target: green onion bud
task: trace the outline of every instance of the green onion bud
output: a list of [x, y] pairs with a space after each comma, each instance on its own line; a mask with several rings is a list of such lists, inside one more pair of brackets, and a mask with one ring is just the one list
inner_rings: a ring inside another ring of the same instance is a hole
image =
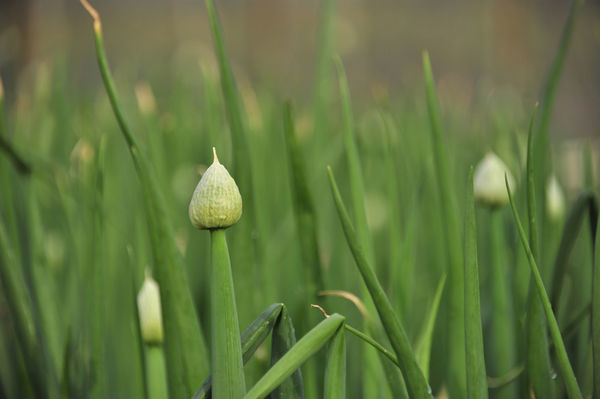
[[562, 189], [555, 175], [552, 175], [549, 179], [546, 188], [546, 208], [548, 215], [551, 220], [555, 222], [559, 221], [563, 218], [565, 211], [565, 197]]
[[505, 205], [509, 200], [505, 182], [505, 175], [507, 176], [508, 182], [513, 192], [515, 186], [514, 179], [508, 168], [501, 159], [492, 152], [488, 152], [475, 168], [474, 175], [474, 197], [476, 201], [482, 204], [493, 208]]
[[142, 339], [145, 344], [162, 344], [163, 340], [163, 331], [161, 307], [159, 287], [155, 280], [154, 280], [147, 271], [144, 282], [138, 294], [137, 299], [138, 310]]
[[236, 223], [240, 218], [242, 214], [242, 199], [237, 185], [224, 166], [219, 163], [214, 147], [213, 146], [214, 159], [213, 163], [206, 171], [203, 175], [194, 192], [189, 207], [189, 216], [192, 223], [197, 229], [217, 229], [226, 228]]

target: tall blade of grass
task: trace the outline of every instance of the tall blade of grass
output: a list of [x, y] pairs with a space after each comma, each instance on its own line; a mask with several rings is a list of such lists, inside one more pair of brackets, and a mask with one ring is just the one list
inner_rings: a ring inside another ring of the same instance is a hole
[[243, 399], [257, 399], [265, 397], [278, 386], [304, 363], [309, 358], [315, 354], [320, 348], [324, 346], [342, 325], [345, 321], [345, 317], [338, 314], [333, 314], [321, 322], [300, 339], [280, 360], [267, 371], [264, 375], [248, 392]]
[[346, 354], [345, 333], [345, 329], [341, 326], [330, 342], [329, 346], [324, 379], [324, 398], [333, 399], [346, 399]]
[[445, 147], [438, 107], [438, 102], [432, 70], [428, 52], [424, 51], [423, 56], [423, 63], [428, 112], [431, 126], [431, 140], [433, 157], [442, 210], [441, 214], [442, 218], [443, 238], [448, 259], [448, 321], [449, 325], [448, 338], [448, 353], [449, 359], [448, 370], [449, 376], [448, 387], [450, 396], [460, 398], [466, 396], [465, 352], [464, 331], [464, 275], [462, 260], [463, 255], [460, 240], [460, 233], [454, 195], [452, 189], [453, 185]]
[[313, 133], [314, 148], [317, 162], [321, 159], [322, 151], [325, 147], [325, 143], [327, 120], [326, 116], [331, 101], [332, 91], [332, 74], [331, 59], [333, 48], [335, 9], [335, 0], [325, 0], [321, 2], [319, 28], [317, 43], [317, 52], [314, 84]]
[[[273, 329], [271, 348], [271, 366], [275, 365], [296, 343], [296, 339], [294, 329], [291, 318], [288, 313], [287, 309], [283, 307]], [[270, 398], [275, 399], [300, 399], [304, 397], [302, 374], [299, 367], [291, 376], [286, 379], [271, 393]]]
[[571, 208], [568, 215], [564, 226], [558, 251], [554, 263], [550, 294], [551, 302], [555, 311], [558, 307], [567, 270], [567, 261], [580, 231], [581, 226], [586, 216], [586, 209], [589, 216], [590, 230], [593, 235], [596, 230], [596, 226], [598, 217], [598, 202], [592, 191], [585, 191], [580, 194]]
[[540, 197], [541, 200], [545, 199], [545, 194], [544, 185], [546, 181], [546, 171], [550, 170], [546, 157], [551, 153], [548, 140], [548, 130], [559, 81], [565, 62], [577, 18], [584, 1], [582, 0], [573, 0], [572, 6], [561, 36], [557, 51], [551, 64], [547, 79], [543, 91], [539, 124], [536, 132], [535, 145], [535, 165], [540, 177], [536, 192]]
[[104, 221], [105, 217], [104, 206], [104, 182], [106, 143], [106, 136], [102, 136], [99, 146], [96, 167], [96, 171], [94, 215], [94, 236], [93, 245], [94, 257], [91, 272], [87, 277], [91, 280], [92, 328], [91, 339], [94, 363], [95, 377], [95, 381], [92, 391], [92, 397], [97, 398], [106, 397], [105, 344], [105, 337], [106, 333], [104, 325], [105, 310], [103, 297], [106, 293], [105, 274], [106, 255], [105, 257], [106, 245], [104, 235]]
[[[365, 192], [363, 180], [361, 163], [355, 139], [355, 127], [349, 88], [344, 68], [340, 57], [336, 56], [334, 60], [338, 75], [338, 83], [342, 108], [344, 144], [348, 170], [353, 210], [352, 214], [355, 222], [357, 235], [365, 251], [366, 258], [370, 264], [375, 264], [375, 260], [373, 244], [368, 227], [364, 200]], [[366, 370], [374, 371], [373, 377], [365, 380], [363, 393], [365, 397], [377, 395], [381, 396], [382, 381], [377, 381], [377, 377], [383, 374], [374, 351], [368, 347], [363, 348], [363, 360]], [[366, 287], [361, 285], [362, 297], [368, 298]], [[372, 313], [373, 307], [371, 301], [367, 299], [366, 306]], [[367, 323], [364, 328], [368, 328]]]
[[[233, 172], [241, 194], [244, 199], [244, 211], [247, 216], [239, 221], [239, 230], [240, 240], [235, 242], [237, 249], [232, 255], [236, 269], [235, 274], [242, 277], [236, 279], [238, 298], [241, 320], [245, 321], [258, 311], [256, 305], [255, 284], [261, 280], [258, 267], [261, 257], [259, 216], [254, 191], [252, 171], [251, 149], [248, 142], [248, 138], [243, 109], [233, 72], [227, 55], [221, 27], [213, 0], [205, 0], [215, 49], [219, 66], [222, 91], [232, 135], [233, 156], [231, 161]], [[265, 284], [265, 289], [269, 289], [269, 284]]]
[[[241, 334], [241, 342], [243, 358], [243, 363], [246, 364], [258, 348], [264, 341], [272, 330], [275, 324], [278, 320], [282, 310], [286, 306], [281, 303], [277, 303], [271, 305], [256, 318]], [[210, 375], [194, 395], [192, 399], [202, 399], [211, 397], [212, 393], [211, 389], [212, 385], [212, 375]]]
[[592, 312], [591, 316], [592, 332], [593, 369], [593, 398], [600, 398], [600, 235], [598, 229], [598, 224], [596, 224], [595, 246], [592, 281]]
[[391, 304], [367, 259], [361, 243], [352, 225], [336, 184], [332, 170], [328, 166], [329, 179], [336, 207], [348, 244], [355, 259], [358, 268], [368, 289], [388, 337], [401, 365], [410, 398], [431, 398], [431, 393], [428, 384], [418, 365], [407, 336]]
[[227, 245], [225, 229], [212, 229], [211, 234], [212, 251], [211, 256], [211, 329], [212, 342], [211, 361], [213, 381], [213, 390], [215, 397], [234, 399], [242, 397], [245, 393], [245, 379], [240, 335], [229, 253]]
[[355, 132], [349, 88], [344, 68], [341, 59], [336, 56], [334, 60], [338, 74], [338, 79], [342, 108], [344, 141], [350, 185], [354, 219], [356, 232], [365, 252], [368, 261], [372, 264], [374, 261], [374, 252], [372, 240], [369, 232], [365, 208], [364, 197], [365, 192], [362, 174], [362, 169], [359, 155], [355, 139]]
[[[535, 281], [530, 280], [529, 289], [527, 320], [527, 367], [529, 383], [537, 397], [555, 398], [555, 384], [552, 378], [552, 374], [546, 329], [546, 324], [543, 314], [542, 304], [536, 295], [533, 295]], [[533, 135], [533, 128], [538, 105], [536, 104], [530, 120], [528, 137], [527, 158], [527, 173], [526, 178], [529, 230], [529, 239], [534, 259], [538, 259], [538, 239], [535, 182], [534, 178]]]
[[[170, 396], [174, 398], [190, 396], [197, 384], [209, 374], [208, 354], [195, 310], [190, 290], [188, 286], [182, 259], [175, 242], [165, 202], [151, 166], [145, 154], [140, 148], [136, 137], [131, 129], [123, 111], [109, 68], [104, 48], [101, 24], [98, 13], [84, 0], [80, 0], [94, 19], [94, 32], [97, 56], [100, 70], [112, 108], [135, 165], [144, 193], [144, 205], [150, 229], [155, 266], [155, 274], [163, 293], [162, 302], [165, 330], [165, 347]], [[182, 379], [184, 384], [176, 383]]]
[[429, 375], [432, 341], [433, 343], [433, 335], [435, 324], [437, 318], [439, 307], [444, 290], [446, 279], [446, 274], [444, 274], [438, 284], [434, 298], [422, 332], [416, 346], [415, 355], [426, 379], [429, 380]]
[[564, 381], [569, 398], [574, 399], [582, 399], [583, 397], [580, 391], [563, 342], [561, 336], [560, 330], [554, 314], [533, 254], [527, 239], [526, 234], [522, 226], [512, 195], [508, 182], [506, 179], [506, 185], [513, 214], [514, 219], [517, 226], [520, 239], [527, 256], [534, 282], [534, 286], [538, 297], [542, 304], [550, 332], [551, 337], [556, 351], [558, 363], [558, 367]]
[[307, 280], [308, 286], [308, 298], [316, 298], [317, 292], [325, 289], [322, 273], [322, 265], [320, 260], [317, 233], [317, 218], [313, 199], [308, 182], [304, 157], [295, 134], [291, 105], [289, 101], [284, 104], [283, 116], [284, 132], [291, 166], [293, 202], [302, 261], [310, 275]]
[[479, 284], [479, 274], [477, 258], [477, 239], [475, 213], [475, 207], [473, 195], [473, 167], [471, 166], [469, 174], [469, 182], [467, 190], [465, 221], [465, 227], [464, 272], [465, 280], [464, 284], [465, 290], [464, 298], [465, 302], [465, 335], [467, 391], [467, 398], [476, 399], [483, 399], [488, 397], [485, 363], [484, 358], [483, 337], [481, 319]]

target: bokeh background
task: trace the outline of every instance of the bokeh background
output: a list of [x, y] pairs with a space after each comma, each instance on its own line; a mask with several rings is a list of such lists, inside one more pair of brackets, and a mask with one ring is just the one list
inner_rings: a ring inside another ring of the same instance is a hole
[[[527, 1], [375, 1], [341, 0], [336, 3], [333, 47], [344, 60], [354, 98], [364, 104], [379, 96], [407, 96], [421, 84], [420, 52], [428, 48], [434, 62], [442, 106], [469, 113], [479, 104], [484, 110], [504, 102], [521, 104], [534, 102], [539, 96], [548, 66], [554, 54], [569, 7], [569, 2], [545, 0]], [[230, 57], [240, 78], [269, 87], [293, 98], [311, 100], [317, 46], [320, 2], [312, 0], [225, 0], [218, 3]], [[213, 56], [204, 2], [190, 0], [140, 1], [101, 0], [94, 3], [103, 16], [106, 43], [113, 67], [133, 80], [144, 79], [168, 81], [183, 68], [192, 71], [200, 64], [212, 62]], [[90, 42], [89, 20], [77, 0], [2, 0], [0, 16], [0, 66], [11, 96], [17, 85], [17, 76], [27, 80], [40, 65], [53, 67], [60, 63], [67, 66], [71, 88], [95, 88], [99, 82]], [[591, 137], [598, 134], [600, 95], [600, 2], [588, 0], [578, 21], [560, 86], [551, 133], [574, 137]]]

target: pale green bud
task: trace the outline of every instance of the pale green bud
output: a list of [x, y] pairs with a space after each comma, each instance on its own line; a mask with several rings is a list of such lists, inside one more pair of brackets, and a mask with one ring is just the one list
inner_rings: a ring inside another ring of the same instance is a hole
[[505, 181], [505, 175], [507, 176], [508, 182], [512, 192], [515, 188], [514, 179], [508, 168], [501, 159], [492, 152], [488, 152], [483, 159], [479, 162], [474, 171], [474, 197], [477, 202], [490, 207], [497, 207], [505, 205], [509, 200], [508, 194]]
[[242, 199], [237, 185], [224, 166], [219, 163], [215, 150], [213, 147], [214, 157], [213, 164], [209, 167], [203, 175], [194, 192], [189, 207], [189, 216], [192, 223], [197, 229], [213, 229], [226, 228], [236, 223], [240, 218], [242, 214]]
[[155, 280], [147, 273], [143, 284], [137, 296], [137, 302], [141, 333], [143, 342], [147, 344], [162, 344], [163, 340], [163, 331], [161, 305], [159, 287]]
[[565, 211], [565, 196], [555, 175], [552, 175], [549, 179], [546, 188], [546, 208], [548, 215], [551, 220], [556, 222], [561, 220], [563, 218]]

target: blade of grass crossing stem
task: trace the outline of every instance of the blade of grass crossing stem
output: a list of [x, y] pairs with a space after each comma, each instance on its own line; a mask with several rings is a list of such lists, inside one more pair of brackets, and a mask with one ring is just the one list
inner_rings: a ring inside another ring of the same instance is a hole
[[328, 166], [329, 179], [336, 207], [348, 244], [355, 259], [357, 266], [368, 289], [388, 337], [400, 363], [407, 388], [410, 397], [415, 399], [431, 397], [430, 387], [418, 365], [407, 336], [388, 298], [382, 288], [373, 270], [369, 264], [356, 232], [352, 226], [347, 212], [342, 200], [331, 169]]
[[459, 398], [466, 396], [466, 390], [464, 326], [464, 284], [462, 256], [462, 247], [460, 241], [460, 232], [454, 196], [452, 189], [453, 186], [443, 138], [436, 91], [431, 65], [428, 52], [423, 52], [423, 63], [427, 103], [431, 128], [431, 139], [434, 165], [442, 210], [441, 214], [442, 218], [443, 237], [448, 258], [448, 314], [449, 326], [448, 339], [449, 343], [448, 384], [450, 396]]
[[465, 306], [465, 336], [467, 391], [467, 398], [474, 399], [483, 399], [488, 397], [487, 382], [484, 357], [483, 336], [481, 318], [477, 253], [477, 241], [474, 198], [473, 197], [473, 166], [469, 173], [469, 183], [467, 189], [466, 209], [465, 216], [464, 257], [465, 295], [464, 293]]
[[346, 355], [345, 330], [343, 326], [340, 326], [332, 339], [330, 340], [328, 352], [326, 368], [325, 370], [324, 393], [323, 397], [330, 399], [346, 399]]
[[217, 398], [223, 398], [236, 399], [242, 397], [245, 393], [245, 379], [241, 343], [230, 261], [226, 238], [225, 229], [213, 229], [211, 233], [212, 250], [211, 255], [211, 316], [212, 348], [211, 355], [213, 395]]
[[244, 399], [255, 399], [264, 398], [294, 372], [309, 358], [315, 354], [318, 350], [324, 346], [342, 325], [345, 321], [345, 317], [338, 314], [333, 314], [321, 322], [312, 329], [293, 346], [276, 364], [272, 366], [256, 384], [249, 390]]
[[549, 163], [546, 158], [550, 156], [551, 152], [549, 147], [548, 136], [548, 129], [559, 81], [564, 65], [578, 15], [583, 4], [583, 0], [573, 0], [569, 15], [565, 25], [563, 29], [557, 51], [551, 65], [543, 91], [539, 123], [536, 134], [535, 147], [535, 163], [536, 169], [540, 175], [536, 189], [540, 199], [545, 200], [545, 194], [544, 185], [546, 181], [546, 171], [551, 170]]
[[[345, 329], [369, 344], [374, 348], [379, 351], [381, 362], [391, 394], [393, 399], [409, 399], [404, 379], [401, 373], [401, 368], [396, 356], [385, 348], [375, 339], [370, 337], [345, 323], [344, 325]], [[376, 334], [376, 338], [382, 342], [385, 338], [383, 337], [384, 332], [378, 329], [370, 323], [370, 332]]]
[[[552, 377], [548, 340], [546, 332], [546, 323], [544, 319], [542, 305], [537, 296], [533, 294], [535, 287], [535, 281], [530, 278], [527, 319], [527, 367], [529, 384], [537, 397], [552, 398], [556, 396], [555, 383]], [[529, 229], [529, 240], [534, 258], [538, 260], [538, 239], [535, 182], [534, 177], [533, 138], [533, 128], [538, 105], [536, 103], [529, 125], [526, 180]]]
[[446, 281], [446, 274], [444, 274], [438, 284], [432, 305], [429, 313], [426, 319], [426, 323], [416, 346], [415, 353], [417, 360], [426, 379], [429, 380], [430, 361], [431, 355], [431, 350], [433, 339], [433, 334], [439, 308]]
[[593, 370], [593, 398], [600, 398], [600, 235], [598, 231], [598, 223], [596, 226], [596, 232], [592, 284], [592, 313], [591, 317], [592, 329]]
[[[271, 346], [271, 367], [277, 363], [296, 343], [296, 339], [294, 329], [291, 318], [288, 313], [284, 306], [274, 326], [273, 330]], [[304, 397], [302, 374], [299, 367], [291, 376], [286, 379], [271, 393], [270, 398], [275, 399], [299, 399]]]
[[[161, 289], [165, 331], [165, 345], [170, 397], [174, 398], [190, 396], [199, 382], [209, 374], [208, 354], [188, 285], [180, 252], [176, 246], [165, 202], [147, 157], [141, 150], [122, 109], [109, 68], [104, 48], [100, 19], [97, 13], [86, 1], [81, 1], [94, 19], [94, 30], [97, 56], [100, 70], [112, 108], [135, 165], [144, 193], [144, 203], [149, 226], [155, 265], [155, 274]], [[176, 382], [183, 379], [183, 384]]]
[[[258, 348], [264, 341], [272, 330], [280, 315], [285, 305], [281, 303], [277, 303], [271, 305], [256, 318], [241, 334], [241, 342], [243, 358], [243, 363], [246, 364]], [[202, 399], [211, 397], [212, 375], [210, 375], [194, 395], [192, 399]]]
[[[354, 219], [358, 236], [370, 264], [375, 264], [373, 244], [368, 227], [364, 199], [365, 192], [362, 175], [362, 169], [355, 139], [355, 127], [349, 88], [344, 68], [340, 58], [337, 55], [334, 59], [338, 75], [338, 81], [342, 108], [344, 143], [349, 177]], [[368, 347], [363, 347], [363, 361], [365, 369], [373, 373], [371, 378], [367, 378], [364, 382], [364, 391], [364, 397], [384, 395], [380, 390], [384, 386], [383, 381], [377, 381], [377, 376], [382, 376], [383, 374], [374, 351]], [[368, 298], [368, 292], [365, 286], [361, 284], [362, 298]], [[370, 312], [374, 311], [371, 301], [367, 300], [366, 305]]]
[[[251, 154], [245, 122], [243, 107], [229, 60], [226, 51], [222, 31], [213, 0], [205, 0], [207, 10], [220, 72], [222, 92], [232, 135], [233, 156], [231, 160], [233, 172], [241, 194], [244, 199], [244, 211], [247, 216], [240, 221], [237, 234], [232, 237], [236, 251], [232, 254], [236, 268], [236, 276], [244, 276], [236, 279], [238, 290], [241, 320], [245, 322], [250, 320], [250, 316], [258, 312], [256, 305], [258, 301], [255, 286], [260, 280], [264, 280], [264, 275], [258, 275], [261, 256], [259, 239], [261, 231], [259, 224], [258, 209], [255, 199], [252, 172]], [[269, 290], [270, 284], [264, 284], [263, 289]]]
[[536, 290], [537, 296], [540, 300], [547, 320], [550, 333], [556, 352], [558, 367], [561, 375], [564, 381], [569, 399], [582, 399], [583, 397], [580, 391], [563, 342], [558, 324], [555, 317], [547, 294], [533, 254], [528, 242], [514, 203], [508, 181], [505, 179], [510, 202], [515, 222], [517, 226], [520, 239], [528, 259]]
[[555, 310], [558, 309], [561, 293], [567, 270], [567, 261], [572, 249], [579, 234], [580, 228], [584, 220], [587, 209], [589, 217], [591, 233], [594, 233], [598, 217], [598, 204], [595, 195], [590, 191], [585, 191], [580, 194], [571, 208], [564, 226], [559, 247], [554, 263], [550, 295], [552, 305]]

